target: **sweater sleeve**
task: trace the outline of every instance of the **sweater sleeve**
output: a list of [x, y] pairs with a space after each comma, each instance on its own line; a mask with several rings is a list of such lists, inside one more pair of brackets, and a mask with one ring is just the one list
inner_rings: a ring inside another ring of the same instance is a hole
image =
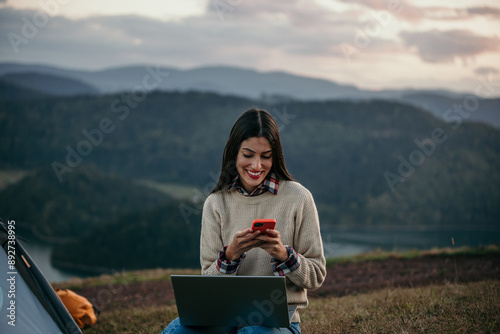
[[[203, 207], [200, 248], [200, 253], [201, 271], [202, 275], [226, 275], [222, 272], [216, 267], [219, 259], [219, 253], [224, 246], [221, 234], [221, 216], [217, 209], [217, 201], [219, 200], [218, 196], [211, 194], [206, 200]], [[237, 271], [236, 269], [230, 274], [235, 275]]]
[[300, 257], [300, 266], [295, 270], [286, 275], [293, 283], [299, 287], [312, 290], [319, 288], [322, 284], [326, 276], [326, 263], [324, 255], [323, 246], [320, 230], [319, 219], [315, 203], [311, 194], [308, 190], [305, 190], [304, 200], [296, 215], [296, 228], [293, 247]]

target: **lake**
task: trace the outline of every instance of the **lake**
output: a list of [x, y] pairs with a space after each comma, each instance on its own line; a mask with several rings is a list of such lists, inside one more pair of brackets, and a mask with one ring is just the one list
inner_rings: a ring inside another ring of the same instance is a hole
[[415, 249], [422, 250], [435, 248], [472, 246], [473, 247], [490, 245], [500, 242], [500, 229], [486, 229], [482, 230], [464, 229], [460, 230], [444, 229], [429, 229], [425, 230], [415, 229], [399, 229], [395, 230], [373, 229], [348, 229], [344, 230], [322, 230], [326, 257], [336, 257], [349, 256], [379, 249], [387, 251], [397, 250], [402, 251]]
[[[491, 245], [500, 242], [500, 229], [480, 230], [407, 230], [357, 229], [324, 229], [322, 232], [326, 257], [338, 257], [355, 255], [379, 249], [388, 251], [397, 250], [401, 251], [415, 249], [421, 250], [434, 248], [472, 246], [471, 247]], [[64, 271], [53, 267], [50, 262], [51, 245], [32, 241], [22, 243], [46, 278], [51, 282], [59, 282], [66, 281], [74, 277], [86, 277], [80, 272]], [[453, 238], [455, 245], [451, 244]]]
[[47, 244], [31, 240], [29, 242], [25, 242], [21, 241], [22, 245], [37, 265], [41, 272], [42, 272], [49, 282], [61, 282], [66, 281], [74, 277], [81, 277], [81, 274], [79, 274], [63, 271], [53, 267], [50, 261], [50, 257], [52, 252], [52, 245]]

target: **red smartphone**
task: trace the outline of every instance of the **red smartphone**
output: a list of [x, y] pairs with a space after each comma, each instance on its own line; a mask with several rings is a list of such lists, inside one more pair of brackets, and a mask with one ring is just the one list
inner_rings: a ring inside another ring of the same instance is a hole
[[266, 234], [265, 230], [270, 229], [274, 229], [276, 224], [276, 220], [274, 219], [255, 219], [252, 224], [251, 229], [254, 231], [260, 230], [262, 234]]

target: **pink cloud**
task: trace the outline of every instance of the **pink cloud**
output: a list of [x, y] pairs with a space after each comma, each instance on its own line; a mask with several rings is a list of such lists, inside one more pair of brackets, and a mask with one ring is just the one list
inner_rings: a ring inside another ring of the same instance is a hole
[[425, 20], [459, 20], [468, 19], [474, 16], [482, 16], [496, 18], [500, 17], [500, 8], [488, 6], [479, 6], [466, 8], [438, 6], [416, 6], [405, 0], [337, 0], [351, 5], [355, 4], [374, 10], [386, 10], [392, 13], [400, 20], [416, 23]]
[[487, 6], [484, 6], [480, 7], [475, 7], [467, 8], [467, 12], [471, 15], [489, 16], [495, 18], [496, 18], [500, 17], [500, 8], [498, 8]]
[[423, 32], [415, 32], [405, 31], [400, 34], [407, 46], [416, 48], [417, 52], [422, 60], [429, 63], [452, 62], [456, 58], [466, 59], [482, 53], [496, 51], [500, 49], [500, 42], [498, 38], [487, 37], [478, 35], [468, 30], [453, 30], [447, 31], [432, 30]]

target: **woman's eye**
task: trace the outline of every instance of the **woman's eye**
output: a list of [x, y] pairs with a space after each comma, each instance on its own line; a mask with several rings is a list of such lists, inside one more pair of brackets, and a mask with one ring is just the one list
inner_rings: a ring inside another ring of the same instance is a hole
[[[252, 158], [255, 156], [252, 154], [247, 154], [243, 153], [243, 156], [246, 158]], [[264, 159], [268, 159], [272, 158], [272, 155], [267, 156], [263, 155], [261, 155], [261, 158]]]

